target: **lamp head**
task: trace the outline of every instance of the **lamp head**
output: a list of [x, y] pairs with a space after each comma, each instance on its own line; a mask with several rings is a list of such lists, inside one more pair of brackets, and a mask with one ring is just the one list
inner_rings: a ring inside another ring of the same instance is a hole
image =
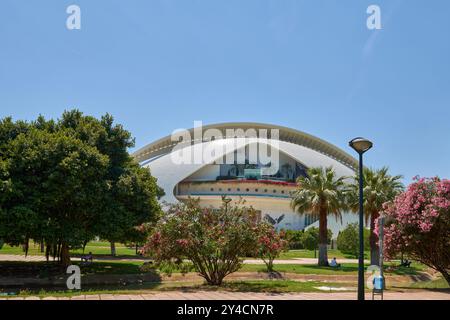
[[230, 203], [230, 202], [233, 200], [225, 195], [222, 195], [222, 201], [226, 204]]
[[357, 153], [362, 154], [364, 153], [371, 148], [372, 148], [373, 144], [372, 142], [366, 139], [361, 137], [359, 137], [352, 139], [349, 143], [350, 147], [352, 147]]

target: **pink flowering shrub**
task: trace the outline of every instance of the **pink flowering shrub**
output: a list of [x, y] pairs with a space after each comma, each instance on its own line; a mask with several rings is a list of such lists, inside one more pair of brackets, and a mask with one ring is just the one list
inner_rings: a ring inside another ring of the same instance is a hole
[[167, 271], [177, 267], [183, 272], [188, 272], [192, 266], [209, 285], [220, 285], [226, 276], [238, 270], [241, 266], [242, 261], [241, 257], [255, 252], [255, 243], [257, 243], [258, 229], [257, 214], [254, 209], [241, 206], [224, 203], [220, 209], [201, 208], [196, 200], [190, 199], [189, 201], [171, 206], [167, 213], [157, 224], [143, 248], [143, 253], [154, 258], [156, 267], [164, 267]]
[[384, 253], [389, 258], [394, 258], [400, 253], [408, 254], [412, 258], [440, 272], [450, 285], [450, 277], [449, 273], [450, 267], [450, 180], [435, 178], [416, 178], [406, 191], [397, 196], [393, 202], [384, 204], [384, 213], [386, 220], [384, 231]]
[[281, 252], [286, 251], [288, 247], [288, 242], [286, 238], [284, 230], [278, 233], [273, 226], [267, 223], [263, 222], [258, 225], [258, 229], [257, 252], [258, 256], [263, 260], [266, 265], [268, 272], [274, 272], [273, 263], [274, 259], [279, 256]]

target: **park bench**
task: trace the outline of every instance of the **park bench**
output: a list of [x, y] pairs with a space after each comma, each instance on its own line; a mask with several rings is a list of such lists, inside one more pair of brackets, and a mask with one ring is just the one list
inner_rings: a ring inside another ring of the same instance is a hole
[[88, 265], [92, 263], [93, 261], [93, 257], [91, 252], [88, 253], [90, 254], [83, 256], [81, 256], [81, 264], [84, 265]]
[[411, 261], [407, 260], [402, 260], [400, 266], [403, 267], [410, 267], [411, 263]]

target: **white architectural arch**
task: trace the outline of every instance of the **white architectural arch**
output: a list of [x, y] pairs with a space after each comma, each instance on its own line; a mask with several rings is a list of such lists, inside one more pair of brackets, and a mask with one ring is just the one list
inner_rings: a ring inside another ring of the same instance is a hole
[[[295, 188], [294, 183], [280, 181], [276, 178], [250, 180], [243, 177], [236, 177], [232, 179], [221, 179], [220, 169], [222, 165], [215, 163], [238, 145], [247, 147], [253, 144], [269, 146], [279, 151], [285, 158], [298, 163], [306, 167], [333, 167], [338, 176], [353, 176], [357, 167], [357, 162], [354, 158], [335, 146], [314, 136], [289, 128], [272, 125], [256, 123], [227, 123], [223, 124], [203, 126], [203, 132], [213, 128], [222, 132], [225, 139], [209, 140], [204, 139], [191, 141], [195, 144], [185, 146], [182, 150], [194, 153], [201, 152], [199, 148], [216, 148], [223, 151], [217, 153], [206, 162], [183, 164], [175, 164], [172, 160], [172, 153], [174, 148], [179, 143], [172, 140], [170, 135], [151, 143], [132, 154], [143, 166], [150, 169], [152, 175], [158, 179], [158, 185], [165, 190], [165, 196], [160, 200], [171, 203], [183, 200], [190, 196], [200, 198], [200, 203], [205, 206], [219, 206], [221, 202], [221, 196], [226, 195], [234, 199], [244, 198], [247, 204], [261, 211], [261, 217], [268, 215], [275, 219], [283, 215], [285, 217], [278, 227], [283, 228], [302, 229], [308, 226], [307, 217], [301, 217], [290, 209], [290, 201], [289, 192]], [[278, 139], [245, 138], [241, 137], [233, 139], [226, 137], [226, 129], [254, 129], [279, 130]], [[347, 223], [357, 221], [356, 215], [348, 213], [343, 215], [343, 225], [339, 221], [329, 220], [329, 227], [333, 232], [335, 238], [339, 230]], [[194, 129], [188, 130], [193, 137]]]

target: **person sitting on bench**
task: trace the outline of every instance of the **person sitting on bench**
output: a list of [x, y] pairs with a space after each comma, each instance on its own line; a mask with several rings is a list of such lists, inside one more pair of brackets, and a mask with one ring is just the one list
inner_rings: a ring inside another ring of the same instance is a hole
[[92, 263], [93, 259], [92, 252], [89, 252], [89, 254], [85, 256], [82, 256], [81, 258], [81, 262], [90, 263]]
[[402, 259], [401, 264], [400, 266], [405, 267], [410, 267], [411, 263], [411, 261], [410, 261], [406, 259], [406, 260], [403, 261]]
[[336, 260], [336, 257], [332, 257], [334, 258], [332, 259], [329, 265], [332, 267], [340, 267], [341, 265], [342, 264], [338, 264]]

